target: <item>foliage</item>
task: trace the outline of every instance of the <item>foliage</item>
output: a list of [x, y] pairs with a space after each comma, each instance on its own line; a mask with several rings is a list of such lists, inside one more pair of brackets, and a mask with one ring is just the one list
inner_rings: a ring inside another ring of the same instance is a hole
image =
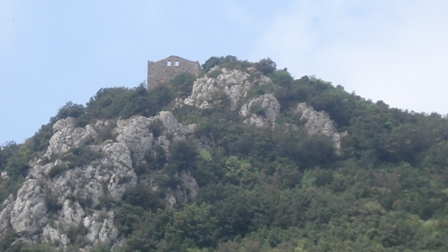
[[227, 63], [237, 61], [237, 58], [234, 56], [229, 55], [225, 57], [221, 56], [222, 57], [212, 57], [205, 61], [206, 62], [202, 65], [203, 73], [205, 73], [209, 72], [210, 69], [217, 65], [221, 65]]
[[65, 172], [69, 169], [67, 165], [63, 164], [58, 164], [53, 166], [48, 173], [48, 176], [51, 178], [53, 178]]
[[83, 105], [79, 104], [75, 104], [71, 102], [69, 102], [59, 109], [57, 115], [51, 120], [56, 121], [62, 119], [64, 119], [68, 117], [79, 118], [77, 122], [77, 126], [83, 126], [87, 123], [84, 119], [84, 118], [81, 119], [85, 112], [85, 108]]
[[0, 247], [1, 251], [7, 251], [8, 249], [18, 236], [13, 230], [6, 230], [8, 231], [4, 232], [0, 240]]
[[132, 91], [127, 88], [121, 87], [115, 88], [103, 88], [98, 91], [90, 100], [86, 105], [86, 114], [91, 117], [99, 119], [106, 119], [117, 118], [122, 112], [122, 111], [130, 100], [132, 93]]
[[170, 85], [175, 89], [176, 95], [177, 97], [184, 98], [190, 95], [192, 91], [194, 80], [195, 82], [196, 78], [194, 75], [187, 73], [182, 73], [178, 75], [175, 78], [170, 81]]
[[270, 77], [271, 78], [273, 83], [280, 86], [281, 87], [286, 87], [286, 88], [290, 87], [293, 83], [293, 78], [287, 71], [283, 70], [277, 70], [273, 72], [272, 73]]
[[216, 69], [218, 70], [214, 70], [207, 73], [207, 77], [216, 79], [219, 75], [223, 73], [221, 69]]
[[[252, 66], [273, 80], [268, 84], [255, 84], [248, 94], [252, 96], [273, 92], [281, 105], [281, 112], [274, 129], [260, 128], [243, 123], [238, 111], [229, 111], [227, 95], [221, 94], [213, 105], [206, 109], [184, 106], [172, 110], [176, 118], [185, 125], [193, 123], [197, 124], [193, 140], [189, 138], [172, 142], [166, 153], [162, 146], [156, 145], [140, 163], [132, 163], [139, 178], [138, 186], [125, 190], [121, 201], [114, 202], [114, 224], [126, 240], [118, 251], [448, 251], [448, 202], [448, 158], [448, 118], [439, 115], [410, 112], [392, 108], [382, 101], [374, 102], [346, 92], [344, 88], [312, 76], [304, 76], [296, 80], [285, 70], [277, 70], [275, 62], [267, 58], [255, 63], [237, 60], [234, 56], [209, 58], [203, 66], [204, 72], [216, 77], [219, 72], [208, 72], [214, 66], [242, 69]], [[27, 174], [30, 159], [45, 149], [55, 120], [69, 117], [75, 117], [79, 125], [101, 118], [128, 118], [135, 115], [152, 116], [162, 109], [170, 106], [175, 98], [184, 98], [190, 93], [194, 77], [180, 74], [168, 85], [163, 84], [150, 90], [141, 85], [136, 88], [108, 88], [100, 90], [85, 107], [70, 103], [61, 108], [56, 116], [32, 138], [23, 144], [6, 143], [0, 151], [0, 171], [7, 171], [10, 179], [0, 179], [0, 196], [3, 200], [14, 191]], [[337, 156], [332, 138], [320, 134], [308, 135], [294, 109], [303, 101], [318, 111], [325, 111], [334, 122], [338, 131], [348, 133], [342, 139], [341, 154]], [[54, 177], [68, 169], [87, 164], [101, 158], [102, 154], [87, 147], [73, 149], [61, 158], [63, 164], [52, 169], [48, 176]], [[175, 193], [182, 189], [188, 194], [181, 178], [182, 173], [192, 173], [200, 188], [194, 200], [171, 208], [166, 206], [166, 192]], [[5, 232], [0, 242], [1, 251], [41, 251], [45, 244], [30, 246], [17, 242], [11, 245], [18, 236], [12, 232]], [[68, 235], [73, 244], [82, 244], [85, 230], [75, 226]], [[50, 211], [57, 212], [61, 207], [56, 198], [50, 195], [44, 201]], [[149, 128], [155, 138], [165, 134], [160, 121], [154, 121]], [[151, 176], [158, 188], [154, 189], [140, 180]], [[254, 104], [250, 111], [259, 115], [264, 113], [261, 104]], [[93, 247], [92, 251], [107, 251], [105, 244]], [[295, 124], [299, 130], [288, 130], [288, 124]], [[202, 140], [209, 148], [198, 150]]]
[[91, 163], [93, 161], [101, 158], [104, 157], [104, 153], [98, 152], [92, 149], [87, 146], [83, 147], [79, 147], [73, 148], [62, 156], [61, 160], [67, 162], [67, 165], [69, 169], [71, 169]]
[[254, 64], [255, 68], [262, 73], [267, 76], [274, 72], [276, 69], [276, 63], [269, 58], [265, 58], [267, 59], [263, 59], [258, 62]]
[[[209, 72], [214, 66], [221, 66], [222, 68], [233, 69], [246, 69], [254, 65], [251, 63], [247, 61], [243, 61], [239, 60], [234, 56], [229, 55], [225, 57], [212, 57], [207, 60], [202, 66], [203, 72], [204, 74]], [[212, 76], [208, 76], [212, 78], [213, 78], [217, 76], [217, 74], [212, 72]]]
[[163, 195], [161, 191], [156, 192], [149, 188], [143, 185], [139, 185], [136, 187], [127, 189], [124, 193], [122, 197], [123, 201], [133, 206], [139, 206], [147, 210], [150, 209], [154, 211], [163, 206], [162, 201], [162, 197]]
[[[168, 105], [174, 99], [175, 95], [171, 87], [165, 84], [159, 85], [150, 90], [147, 90], [143, 83], [137, 87], [132, 89], [122, 87], [118, 88], [108, 88], [100, 89], [94, 97], [87, 103], [83, 120], [90, 122], [93, 120], [102, 119], [128, 118], [135, 115], [150, 116], [156, 115], [163, 107]], [[190, 76], [185, 78], [184, 80], [176, 79], [178, 92], [185, 92], [191, 80]]]
[[193, 144], [186, 140], [179, 140], [173, 144], [171, 148], [170, 147], [171, 159], [169, 165], [171, 167], [176, 171], [189, 170], [194, 170], [196, 166], [196, 162], [198, 159], [198, 152]]

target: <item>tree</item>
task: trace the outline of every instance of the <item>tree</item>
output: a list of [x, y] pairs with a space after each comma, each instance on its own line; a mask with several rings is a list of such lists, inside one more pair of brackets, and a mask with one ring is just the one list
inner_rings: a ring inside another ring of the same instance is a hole
[[190, 95], [193, 87], [193, 84], [196, 79], [197, 78], [193, 75], [188, 73], [182, 73], [178, 75], [177, 76], [169, 82], [173, 86], [178, 97], [183, 98], [184, 98]]
[[260, 60], [258, 63], [255, 63], [255, 67], [258, 71], [262, 72], [266, 76], [271, 74], [272, 73], [276, 70], [276, 63], [269, 58], [268, 58]]
[[274, 84], [278, 85], [285, 88], [290, 88], [293, 83], [293, 78], [287, 71], [283, 70], [277, 70], [273, 72], [272, 72], [270, 76]]

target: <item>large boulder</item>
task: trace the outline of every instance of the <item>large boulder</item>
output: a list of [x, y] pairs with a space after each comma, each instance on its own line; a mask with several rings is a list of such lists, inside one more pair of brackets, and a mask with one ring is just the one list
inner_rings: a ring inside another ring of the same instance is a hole
[[243, 122], [249, 124], [253, 124], [259, 127], [274, 127], [275, 125], [276, 119], [280, 112], [280, 105], [277, 99], [271, 94], [265, 94], [251, 100], [247, 103], [242, 106], [240, 111], [240, 115], [245, 118]]
[[215, 77], [206, 76], [198, 79], [194, 82], [192, 94], [184, 100], [184, 104], [194, 106], [201, 108], [206, 108], [223, 98], [222, 94], [229, 98], [229, 108], [232, 112], [236, 110], [241, 99], [247, 96], [249, 90], [253, 87], [254, 83], [262, 84], [272, 82], [269, 78], [261, 74], [254, 68], [250, 68], [245, 71], [237, 69], [227, 69], [216, 66], [211, 69], [209, 73], [218, 72], [219, 74]]
[[347, 134], [346, 132], [340, 133], [337, 131], [332, 121], [327, 113], [323, 111], [314, 111], [313, 107], [309, 106], [305, 103], [301, 103], [296, 107], [295, 112], [300, 116], [300, 120], [304, 122], [307, 130], [308, 134], [312, 135], [315, 134], [322, 134], [328, 136], [332, 139], [336, 153], [339, 154], [341, 149], [341, 138]]

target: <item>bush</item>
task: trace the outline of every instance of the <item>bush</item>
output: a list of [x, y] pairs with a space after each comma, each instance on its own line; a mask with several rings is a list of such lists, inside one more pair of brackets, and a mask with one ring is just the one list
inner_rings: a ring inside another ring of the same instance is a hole
[[72, 117], [77, 118], [83, 114], [84, 114], [85, 110], [84, 106], [80, 104], [77, 104], [73, 103], [70, 101], [71, 102], [67, 102], [64, 106], [59, 109], [57, 114], [55, 118], [57, 120], [63, 119], [68, 117]]
[[88, 229], [84, 226], [82, 222], [77, 226], [72, 226], [68, 229], [67, 233], [67, 237], [68, 237], [72, 245], [83, 245], [85, 236], [88, 232]]
[[108, 246], [104, 244], [101, 243], [99, 244], [94, 245], [92, 249], [91, 248], [90, 252], [109, 252], [110, 250], [109, 246]]
[[7, 171], [9, 176], [15, 180], [20, 176], [26, 177], [27, 174], [30, 167], [28, 163], [29, 161], [32, 157], [33, 151], [28, 144], [22, 144], [14, 154], [9, 158], [8, 159], [5, 170]]
[[198, 160], [199, 154], [196, 147], [190, 142], [186, 140], [179, 140], [172, 145], [170, 149], [171, 155], [170, 165], [172, 165], [177, 171], [188, 170], [194, 170], [196, 167], [196, 161]]
[[272, 73], [276, 70], [276, 63], [269, 58], [265, 59], [260, 60], [258, 63], [255, 63], [255, 68], [266, 76]]
[[164, 128], [162, 121], [159, 119], [155, 119], [149, 126], [149, 131], [153, 133], [153, 137], [158, 137], [163, 134]]
[[306, 138], [298, 144], [297, 149], [297, 153], [296, 157], [298, 162], [303, 169], [308, 167], [312, 168], [316, 166], [327, 166], [336, 160], [337, 156], [336, 156], [334, 147], [333, 143], [329, 137], [324, 135], [316, 134]]
[[217, 69], [217, 70], [212, 71], [208, 73], [207, 72], [207, 77], [216, 79], [219, 75], [223, 73], [221, 69]]
[[273, 72], [270, 77], [274, 84], [279, 85], [279, 86], [288, 88], [289, 87], [293, 84], [293, 78], [287, 71], [283, 70], [277, 70]]
[[56, 165], [51, 168], [48, 174], [50, 178], [53, 178], [60, 174], [61, 174], [68, 170], [68, 166], [64, 164], [58, 164], [60, 165]]
[[262, 100], [258, 100], [260, 101], [257, 101], [253, 103], [252, 104], [250, 108], [251, 113], [255, 114], [259, 116], [265, 116], [265, 110], [262, 106]]
[[89, 164], [93, 161], [104, 157], [104, 153], [98, 152], [93, 150], [87, 146], [85, 147], [79, 147], [73, 148], [62, 157], [62, 161], [67, 161], [68, 163], [68, 168], [71, 169], [85, 165]]
[[61, 210], [63, 206], [58, 202], [58, 198], [50, 193], [47, 188], [46, 194], [45, 192], [44, 197], [44, 202], [48, 212], [51, 212], [56, 213], [60, 210]]
[[225, 57], [212, 57], [210, 58], [202, 65], [203, 73], [205, 73], [209, 72], [210, 69], [217, 65], [219, 65], [230, 62], [237, 61], [237, 58], [234, 56], [229, 55]]
[[12, 229], [7, 229], [3, 234], [0, 239], [0, 247], [1, 251], [8, 251], [8, 249], [18, 236], [14, 230]]
[[127, 103], [131, 100], [132, 91], [127, 88], [123, 87], [117, 87], [115, 88], [103, 88], [98, 91], [95, 96], [91, 98], [86, 107], [86, 112], [91, 118], [100, 119], [109, 119], [116, 118], [120, 115], [122, 110], [126, 107]]
[[194, 75], [187, 73], [182, 73], [178, 75], [175, 78], [170, 81], [171, 86], [173, 87], [177, 95], [177, 97], [184, 98], [190, 95], [192, 91], [194, 80], [195, 82], [196, 78]]
[[137, 187], [129, 188], [125, 191], [122, 197], [123, 201], [131, 205], [143, 207], [146, 210], [151, 210], [155, 211], [159, 208], [163, 207], [163, 201], [162, 203], [163, 195], [161, 191], [155, 192], [150, 188], [143, 185], [138, 185]]

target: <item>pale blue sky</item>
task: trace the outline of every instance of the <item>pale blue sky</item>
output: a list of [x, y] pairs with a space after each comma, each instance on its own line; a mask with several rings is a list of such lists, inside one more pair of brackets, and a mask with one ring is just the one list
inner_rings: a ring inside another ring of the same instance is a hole
[[234, 55], [243, 60], [256, 61], [269, 56], [281, 67], [286, 67], [297, 78], [306, 75], [312, 75], [342, 86], [347, 90], [373, 100], [383, 100], [393, 107], [429, 113], [434, 111], [444, 115], [448, 113], [447, 84], [448, 68], [448, 1], [415, 1], [411, 0], [365, 1], [334, 0], [330, 1], [241, 1], [233, 0], [211, 1], [114, 1], [62, 1], [50, 0], [44, 1], [0, 0], [0, 144], [12, 140], [20, 142], [31, 136], [44, 124], [68, 101], [84, 104], [101, 88], [118, 86], [135, 87], [146, 79], [146, 60], [158, 60], [171, 55], [176, 55], [202, 63], [212, 56]]

